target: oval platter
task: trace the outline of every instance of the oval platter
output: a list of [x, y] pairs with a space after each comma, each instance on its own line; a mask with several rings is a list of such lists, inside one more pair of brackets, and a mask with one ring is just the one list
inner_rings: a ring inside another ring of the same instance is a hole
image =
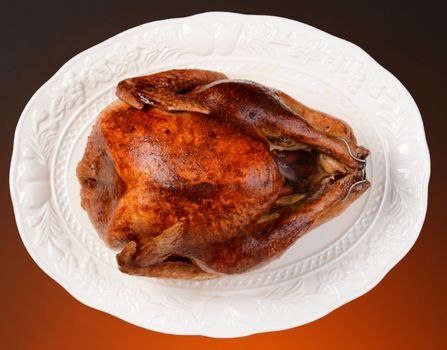
[[[172, 334], [197, 334], [215, 337], [234, 337], [295, 327], [317, 319], [373, 288], [409, 250], [418, 237], [426, 212], [430, 162], [421, 116], [414, 101], [401, 83], [359, 47], [302, 23], [278, 17], [212, 12], [184, 18], [164, 20], [145, 24], [126, 31], [75, 56], [35, 93], [23, 111], [16, 129], [10, 174], [10, 190], [20, 235], [30, 255], [41, 268], [79, 301], [144, 328]], [[250, 79], [282, 90], [311, 107], [335, 115], [351, 124], [360, 142], [371, 150], [366, 173], [373, 184], [370, 190], [342, 215], [312, 231], [296, 242], [282, 257], [259, 269], [248, 273], [206, 281], [161, 280], [130, 276], [118, 272], [114, 253], [100, 240], [80, 205], [79, 185], [75, 175], [76, 164], [81, 159], [91, 127], [101, 109], [113, 100], [116, 82], [128, 77], [147, 74], [173, 68], [201, 68], [221, 71], [232, 78]]]

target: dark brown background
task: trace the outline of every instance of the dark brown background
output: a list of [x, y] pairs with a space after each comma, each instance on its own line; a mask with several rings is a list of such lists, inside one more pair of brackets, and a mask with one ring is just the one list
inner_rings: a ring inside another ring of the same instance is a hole
[[[102, 348], [114, 349], [161, 347], [185, 349], [271, 349], [275, 348], [340, 349], [447, 349], [447, 287], [445, 253], [447, 240], [446, 229], [446, 145], [446, 82], [446, 8], [442, 1], [419, 1], [417, 6], [404, 2], [370, 2], [369, 6], [359, 1], [348, 3], [339, 2], [261, 0], [253, 1], [221, 1], [221, 5], [206, 5], [209, 1], [128, 1], [87, 2], [71, 1], [25, 3], [13, 0], [2, 6], [0, 67], [2, 111], [0, 133], [1, 200], [2, 232], [0, 262], [0, 344], [2, 349], [60, 349]], [[38, 268], [27, 253], [19, 238], [9, 198], [8, 176], [14, 129], [23, 108], [34, 92], [67, 60], [76, 54], [126, 29], [150, 21], [193, 14], [211, 10], [219, 10], [283, 16], [301, 21], [358, 44], [401, 80], [416, 100], [423, 117], [432, 158], [432, 170], [428, 215], [420, 237], [411, 251], [371, 292], [313, 323], [294, 329], [230, 340], [218, 340], [201, 337], [185, 337], [160, 334], [142, 329], [82, 305]]]

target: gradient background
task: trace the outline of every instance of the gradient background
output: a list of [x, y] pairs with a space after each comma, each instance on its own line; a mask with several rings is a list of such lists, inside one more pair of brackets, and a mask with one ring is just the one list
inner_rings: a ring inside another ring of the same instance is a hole
[[[447, 114], [442, 105], [446, 99], [446, 9], [445, 1], [422, 1], [416, 6], [406, 2], [400, 4], [390, 1], [364, 4], [360, 1], [345, 3], [338, 1], [255, 1], [212, 1], [178, 1], [109, 1], [100, 3], [73, 1], [27, 3], [13, 0], [6, 5], [2, 4], [0, 69], [2, 81], [1, 88], [2, 108], [0, 134], [0, 177], [1, 232], [0, 275], [0, 348], [5, 349], [114, 349], [166, 347], [183, 349], [290, 349], [294, 348], [321, 349], [447, 349], [447, 281], [445, 252], [447, 241], [446, 228], [446, 138]], [[422, 112], [432, 158], [432, 170], [428, 214], [420, 237], [411, 251], [372, 291], [315, 322], [295, 329], [234, 339], [223, 340], [194, 336], [172, 336], [145, 330], [85, 306], [76, 300], [38, 268], [27, 253], [18, 235], [9, 196], [8, 176], [14, 129], [22, 110], [32, 94], [72, 56], [126, 29], [150, 21], [193, 14], [212, 10], [225, 10], [245, 13], [278, 15], [301, 21], [358, 44], [395, 75], [408, 88]]]

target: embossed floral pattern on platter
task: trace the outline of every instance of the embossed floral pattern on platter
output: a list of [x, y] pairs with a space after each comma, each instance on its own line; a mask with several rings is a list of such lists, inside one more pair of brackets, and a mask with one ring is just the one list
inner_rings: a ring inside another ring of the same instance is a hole
[[[314, 320], [372, 287], [409, 249], [418, 235], [425, 213], [429, 172], [429, 157], [419, 113], [410, 95], [399, 82], [356, 46], [300, 23], [273, 17], [249, 16], [226, 13], [209, 13], [186, 18], [150, 23], [130, 30], [97, 46], [67, 63], [33, 98], [23, 112], [17, 130], [11, 167], [11, 192], [20, 233], [30, 254], [43, 269], [82, 302], [144, 327], [170, 333], [193, 334], [227, 337], [292, 327]], [[116, 271], [113, 264], [113, 254], [79, 224], [67, 192], [68, 171], [74, 147], [84, 129], [89, 127], [100, 110], [113, 99], [113, 87], [122, 77], [146, 73], [173, 67], [199, 67], [222, 70], [228, 73], [270, 77], [282, 82], [295, 83], [322, 96], [332, 96], [346, 113], [354, 105], [360, 110], [358, 125], [364, 129], [368, 146], [374, 151], [371, 161], [373, 184], [367, 203], [353, 226], [336, 241], [315, 254], [296, 263], [269, 271], [205, 282], [171, 282], [125, 276]]]

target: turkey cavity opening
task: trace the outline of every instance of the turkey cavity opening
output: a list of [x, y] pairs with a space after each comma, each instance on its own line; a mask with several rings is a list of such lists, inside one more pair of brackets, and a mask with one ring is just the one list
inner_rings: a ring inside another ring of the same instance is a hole
[[329, 181], [332, 182], [337, 180], [346, 174], [347, 170], [343, 164], [329, 156], [314, 150], [302, 149], [295, 150], [273, 149], [271, 151], [279, 170], [283, 177], [283, 186], [280, 192], [279, 196], [271, 210], [260, 217], [257, 223], [263, 225], [278, 218], [286, 207], [294, 206], [303, 201], [314, 193], [321, 187], [323, 182]]

